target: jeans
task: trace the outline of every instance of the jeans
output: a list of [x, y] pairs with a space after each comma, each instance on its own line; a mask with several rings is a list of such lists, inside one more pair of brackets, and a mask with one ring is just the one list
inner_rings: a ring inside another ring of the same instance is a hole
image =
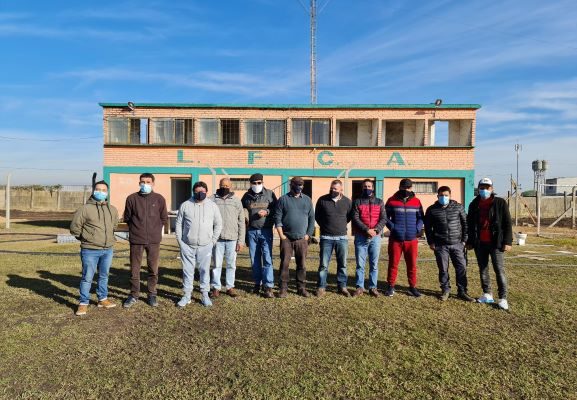
[[365, 267], [367, 256], [368, 254], [370, 270], [369, 271], [369, 289], [373, 289], [377, 288], [378, 272], [378, 263], [381, 246], [381, 236], [377, 235], [372, 238], [369, 238], [361, 234], [356, 234], [354, 240], [356, 264], [356, 288], [364, 288], [364, 283]]
[[211, 284], [214, 289], [219, 290], [221, 289], [221, 276], [223, 261], [226, 260], [226, 290], [234, 288], [235, 281], [236, 259], [237, 254], [236, 250], [237, 240], [223, 240], [219, 239], [214, 247], [213, 252], [214, 268], [212, 271], [212, 280]]
[[320, 260], [318, 272], [318, 280], [317, 284], [318, 288], [327, 288], [327, 277], [329, 264], [333, 250], [335, 251], [337, 266], [337, 282], [339, 288], [346, 288], [347, 284], [347, 268], [346, 261], [348, 253], [348, 239], [346, 238], [331, 239], [321, 238], [320, 241]]
[[467, 293], [467, 282], [466, 265], [464, 249], [464, 245], [461, 243], [450, 245], [435, 245], [435, 250], [434, 252], [439, 272], [439, 281], [441, 290], [445, 291], [450, 290], [449, 261], [451, 261], [455, 269], [458, 293], [464, 294]]
[[99, 250], [93, 249], [86, 249], [82, 248], [80, 253], [82, 265], [82, 276], [80, 284], [80, 298], [79, 303], [83, 305], [88, 305], [90, 300], [90, 292], [94, 275], [98, 269], [98, 281], [96, 291], [97, 297], [100, 302], [108, 297], [108, 278], [113, 256], [113, 248], [103, 249]]
[[208, 293], [210, 286], [210, 265], [213, 245], [211, 244], [199, 247], [192, 247], [185, 243], [180, 243], [180, 252], [183, 269], [183, 286], [184, 296], [191, 298], [193, 288], [194, 274], [195, 268], [198, 264], [200, 280], [200, 293]]
[[491, 282], [488, 265], [490, 256], [496, 276], [498, 288], [499, 299], [507, 299], [508, 286], [504, 263], [504, 252], [499, 249], [493, 247], [492, 245], [480, 243], [475, 249], [475, 251], [480, 273], [480, 277], [483, 293], [492, 293]]
[[254, 229], [248, 230], [248, 243], [254, 282], [255, 286], [263, 285], [271, 289], [274, 285], [274, 280], [272, 258], [273, 238], [272, 228], [264, 228], [262, 229]]

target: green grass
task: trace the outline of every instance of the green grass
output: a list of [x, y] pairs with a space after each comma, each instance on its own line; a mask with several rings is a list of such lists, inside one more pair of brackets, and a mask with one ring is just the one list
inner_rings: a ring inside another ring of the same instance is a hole
[[[210, 310], [199, 306], [198, 300], [182, 311], [172, 303], [180, 297], [181, 270], [174, 241], [167, 239], [161, 252], [160, 307], [154, 310], [142, 302], [131, 309], [100, 310], [92, 305], [86, 317], [74, 317], [81, 268], [77, 245], [57, 245], [54, 240], [18, 241], [35, 237], [24, 233], [57, 233], [59, 227], [42, 228], [16, 225], [11, 234], [0, 235], [0, 398], [168, 399], [197, 398], [217, 399], [354, 398], [364, 399], [401, 398], [415, 399], [484, 398], [577, 398], [577, 347], [574, 340], [577, 329], [577, 258], [555, 250], [577, 250], [575, 242], [530, 237], [527, 247], [515, 246], [506, 261], [510, 285], [510, 312], [499, 311], [489, 306], [461, 302], [453, 298], [444, 304], [437, 300], [437, 270], [428, 247], [420, 247], [419, 284], [425, 295], [421, 300], [408, 297], [402, 288], [393, 298], [345, 298], [335, 294], [335, 265], [331, 265], [330, 293], [322, 299], [304, 299], [291, 294], [288, 299], [267, 300], [245, 293], [252, 287], [246, 249], [238, 260], [237, 287], [243, 291], [238, 299], [220, 296]], [[128, 294], [128, 246], [119, 242], [110, 277], [110, 297], [118, 303]], [[312, 245], [308, 267], [309, 289], [314, 289], [319, 246]], [[471, 295], [481, 295], [476, 264], [471, 261], [469, 281]], [[515, 257], [535, 250], [545, 261]], [[386, 278], [386, 259], [380, 262], [379, 283]], [[400, 265], [399, 286], [406, 286], [404, 265]], [[349, 261], [349, 275], [354, 275], [353, 260]], [[275, 278], [279, 260], [275, 257]], [[560, 247], [537, 246], [550, 243]], [[387, 258], [384, 247], [380, 257]]]

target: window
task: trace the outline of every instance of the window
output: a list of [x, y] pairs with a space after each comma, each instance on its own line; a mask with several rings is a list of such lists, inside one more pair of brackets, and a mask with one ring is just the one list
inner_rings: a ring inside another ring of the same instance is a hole
[[246, 140], [246, 144], [251, 145], [285, 145], [286, 121], [282, 120], [249, 120], [245, 122]]
[[250, 182], [248, 178], [230, 178], [231, 184], [231, 191], [245, 191], [249, 189], [250, 189]]
[[403, 146], [404, 126], [403, 121], [386, 121], [385, 126], [385, 146]]
[[330, 120], [295, 119], [293, 120], [292, 133], [292, 145], [330, 145]]
[[200, 119], [200, 144], [211, 144], [236, 145], [240, 144], [240, 121], [236, 119], [224, 119], [220, 120], [216, 119]]
[[[133, 118], [108, 118], [108, 134], [107, 143], [116, 144], [141, 144], [141, 120]], [[143, 124], [145, 128], [147, 126]], [[146, 134], [145, 130], [143, 133]]]
[[357, 146], [358, 126], [357, 122], [348, 122], [342, 121], [344, 122], [340, 122], [339, 139], [339, 146]]
[[154, 143], [175, 144], [192, 144], [193, 123], [192, 119], [157, 119], [153, 120], [153, 129]]
[[438, 182], [413, 182], [413, 188], [414, 193], [427, 194], [436, 194], [438, 189]]

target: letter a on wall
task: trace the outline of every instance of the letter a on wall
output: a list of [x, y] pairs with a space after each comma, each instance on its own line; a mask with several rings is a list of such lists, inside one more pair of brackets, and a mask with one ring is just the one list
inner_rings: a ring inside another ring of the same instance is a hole
[[393, 152], [387, 163], [387, 166], [389, 166], [395, 163], [400, 166], [404, 166], [405, 164], [405, 162], [399, 152]]

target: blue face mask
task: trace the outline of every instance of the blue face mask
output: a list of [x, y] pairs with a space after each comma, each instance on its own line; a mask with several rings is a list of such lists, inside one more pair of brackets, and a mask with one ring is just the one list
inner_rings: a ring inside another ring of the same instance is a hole
[[441, 195], [439, 196], [438, 197], [438, 202], [443, 206], [444, 206], [448, 205], [450, 201], [450, 197], [449, 196]]
[[371, 189], [363, 189], [362, 192], [364, 197], [369, 197], [373, 194], [373, 190]]
[[194, 200], [199, 201], [201, 201], [205, 200], [207, 194], [206, 193], [206, 192], [201, 191], [199, 192], [194, 192], [193, 196]]
[[105, 192], [97, 191], [95, 190], [92, 195], [95, 200], [99, 202], [105, 201], [107, 197], [107, 193]]
[[491, 191], [487, 189], [480, 189], [479, 191], [479, 195], [484, 199], [488, 199], [491, 195]]
[[150, 184], [146, 184], [142, 183], [140, 185], [140, 189], [141, 193], [146, 194], [151, 193], [152, 189], [152, 186]]

